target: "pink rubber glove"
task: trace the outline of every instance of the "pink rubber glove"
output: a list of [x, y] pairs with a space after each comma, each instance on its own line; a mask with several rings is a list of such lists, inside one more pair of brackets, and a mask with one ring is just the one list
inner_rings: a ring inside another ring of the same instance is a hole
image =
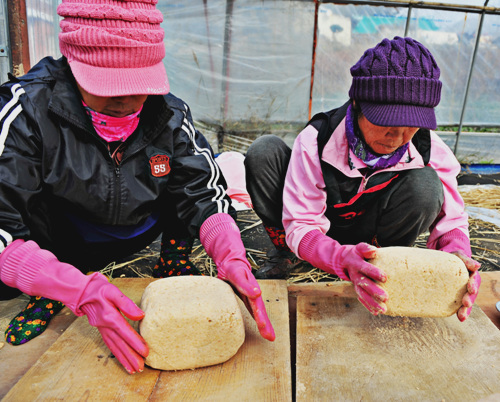
[[261, 290], [255, 278], [251, 272], [251, 267], [246, 257], [246, 251], [242, 242], [240, 232], [233, 218], [229, 214], [219, 213], [211, 216], [204, 222], [200, 230], [200, 241], [204, 247], [207, 253], [214, 261], [217, 267], [219, 279], [226, 280], [235, 287], [237, 291], [255, 320], [260, 333], [262, 337], [270, 341], [274, 341], [275, 337], [275, 333], [266, 311], [264, 303], [261, 296]]
[[470, 277], [467, 286], [467, 291], [462, 300], [462, 307], [458, 310], [457, 315], [458, 319], [462, 322], [468, 318], [478, 294], [481, 282], [481, 278], [478, 271], [481, 265], [481, 264], [471, 258], [471, 249], [469, 237], [459, 229], [454, 229], [439, 238], [436, 246], [438, 250], [445, 251], [458, 256], [465, 264], [470, 274]]
[[132, 320], [141, 320], [145, 314], [115, 286], [109, 283], [105, 276], [99, 273], [86, 276], [73, 266], [69, 264], [60, 262], [51, 252], [39, 248], [35, 242], [31, 241], [16, 240], [5, 249], [0, 256], [0, 278], [5, 284], [19, 289], [25, 293], [61, 301], [78, 316], [87, 315], [90, 324], [97, 327], [106, 345], [129, 373], [141, 372], [144, 367], [144, 358], [149, 352], [146, 342], [131, 326], [124, 318], [121, 313]]
[[470, 277], [467, 286], [467, 292], [464, 296], [462, 300], [462, 307], [458, 310], [457, 315], [458, 319], [462, 322], [466, 320], [470, 314], [474, 303], [478, 295], [479, 289], [481, 282], [481, 278], [479, 273], [480, 263], [465, 255], [460, 251], [451, 253], [460, 258], [464, 263], [469, 271]]
[[366, 243], [360, 243], [356, 245], [341, 245], [335, 240], [323, 234], [318, 230], [314, 230], [307, 233], [303, 238], [299, 246], [299, 255], [314, 266], [327, 272], [335, 274], [342, 279], [352, 281], [359, 300], [374, 316], [387, 311], [385, 303], [388, 298], [387, 292], [375, 283], [378, 282], [385, 282], [387, 277], [384, 271], [365, 261], [375, 257], [377, 248]]
[[102, 274], [95, 273], [95, 279], [88, 284], [80, 302], [81, 311], [87, 315], [89, 323], [98, 329], [105, 343], [113, 354], [129, 373], [142, 372], [144, 368], [144, 359], [150, 351], [145, 341], [124, 318], [122, 314], [131, 320], [138, 321], [144, 318], [144, 313], [132, 300], [127, 297], [115, 286], [109, 283]]

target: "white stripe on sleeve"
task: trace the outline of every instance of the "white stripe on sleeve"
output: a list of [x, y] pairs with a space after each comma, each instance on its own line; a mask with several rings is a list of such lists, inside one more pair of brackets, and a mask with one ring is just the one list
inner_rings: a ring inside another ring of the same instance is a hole
[[12, 243], [13, 239], [10, 233], [7, 232], [1, 229], [0, 230], [0, 235], [5, 241], [5, 245], [3, 241], [0, 241], [0, 253], [10, 244]]
[[[226, 192], [223, 186], [217, 183], [221, 175], [221, 172], [219, 167], [215, 161], [209, 149], [200, 147], [195, 140], [195, 130], [192, 124], [188, 120], [185, 112], [182, 128], [188, 135], [192, 143], [196, 155], [203, 155], [209, 164], [211, 172], [211, 176], [207, 184], [207, 188], [214, 190], [215, 194], [212, 199], [217, 205], [219, 213], [228, 213], [230, 204], [227, 199], [225, 199]], [[188, 107], [185, 105], [186, 111]]]
[[0, 134], [0, 157], [3, 152], [5, 144], [6, 139], [9, 133], [10, 126], [13, 120], [20, 114], [22, 110], [22, 106], [18, 104], [20, 95], [25, 93], [24, 89], [21, 88], [20, 84], [16, 84], [12, 86], [11, 91], [14, 97], [7, 103], [4, 106], [0, 111], [0, 120], [4, 120]]

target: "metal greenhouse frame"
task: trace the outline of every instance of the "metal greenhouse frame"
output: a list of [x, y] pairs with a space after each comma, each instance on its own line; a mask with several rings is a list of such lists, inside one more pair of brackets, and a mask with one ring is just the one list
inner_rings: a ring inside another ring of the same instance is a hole
[[[457, 107], [455, 117], [448, 124], [458, 127], [452, 148], [457, 155], [459, 142], [464, 125], [475, 126], [464, 121], [470, 94], [471, 81], [475, 70], [478, 52], [482, 38], [483, 25], [486, 16], [494, 16], [500, 20], [500, 0], [455, 0], [456, 4], [432, 1], [410, 0], [303, 0], [299, 1], [281, 0], [274, 0], [274, 4], [279, 3], [294, 7], [300, 4], [310, 4], [314, 12], [314, 21], [309, 21], [313, 30], [312, 49], [309, 56], [304, 52], [304, 66], [310, 56], [310, 75], [308, 107], [308, 118], [313, 114], [313, 92], [315, 81], [319, 33], [319, 20], [321, 7], [326, 5], [375, 6], [405, 10], [406, 14], [404, 33], [407, 37], [412, 25], [412, 15], [418, 10], [431, 10], [463, 13], [466, 19], [468, 15], [478, 16], [477, 28], [475, 28], [474, 41], [464, 82], [462, 99], [456, 101]], [[37, 60], [30, 60], [30, 36], [29, 30], [30, 16], [36, 14], [37, 8], [43, 13], [54, 13], [59, 0], [1, 0], [0, 21], [3, 21], [3, 32], [0, 32], [0, 70], [3, 82], [6, 78], [6, 72], [10, 71], [15, 75], [20, 75], [28, 71]], [[226, 124], [232, 117], [229, 112], [231, 105], [229, 94], [231, 82], [230, 72], [233, 40], [232, 34], [234, 27], [233, 17], [234, 9], [251, 2], [242, 0], [219, 0], [220, 5], [222, 34], [218, 37], [220, 50], [220, 72], [215, 71], [221, 81], [217, 90], [220, 94], [219, 119], [220, 123], [216, 123], [220, 143], [231, 130]], [[206, 70], [212, 74], [211, 81], [214, 89], [214, 61], [212, 57], [212, 47], [216, 45], [210, 41], [210, 30], [208, 20], [208, 9], [216, 1], [204, 0], [192, 0], [182, 4], [190, 4], [193, 8], [197, 7], [199, 13], [205, 17], [207, 43], [210, 60], [210, 68]], [[54, 19], [50, 32], [37, 32], [37, 40], [46, 40], [57, 31], [58, 27]], [[500, 118], [495, 114], [492, 122], [485, 122], [481, 127], [500, 127]], [[262, 0], [256, 3], [264, 5], [272, 3], [272, 0]], [[169, 3], [169, 0], [159, 0], [159, 3]], [[236, 116], [233, 120], [244, 120]], [[196, 55], [192, 52], [197, 64]], [[304, 121], [301, 117], [296, 121]]]

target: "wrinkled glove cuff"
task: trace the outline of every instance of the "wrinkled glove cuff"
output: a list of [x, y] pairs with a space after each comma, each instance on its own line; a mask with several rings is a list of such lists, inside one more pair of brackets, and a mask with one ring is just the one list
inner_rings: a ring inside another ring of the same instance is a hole
[[299, 245], [299, 253], [300, 257], [312, 264], [315, 267], [336, 275], [341, 279], [349, 281], [349, 278], [346, 271], [339, 266], [336, 261], [338, 252], [342, 246], [336, 241], [325, 235], [318, 230], [312, 230], [304, 235]]
[[217, 238], [222, 234], [226, 232], [234, 232], [234, 235], [240, 236], [239, 228], [233, 218], [229, 214], [221, 213], [217, 213], [207, 218], [200, 228], [200, 241], [210, 257], [213, 258], [214, 246], [217, 242]]
[[234, 263], [241, 264], [251, 273], [251, 267], [246, 257], [246, 251], [242, 241], [239, 229], [234, 220], [229, 214], [219, 213], [211, 216], [204, 222], [200, 230], [200, 241], [208, 254], [216, 264], [218, 272], [219, 279], [226, 279], [230, 268]]
[[34, 241], [26, 241], [18, 239], [12, 243], [4, 250], [0, 256], [0, 279], [7, 285], [18, 289], [27, 294], [32, 295], [32, 286], [38, 273], [47, 263], [51, 258], [50, 252], [43, 253]]
[[461, 252], [468, 257], [471, 258], [472, 255], [469, 237], [459, 229], [454, 229], [440, 237], [437, 242], [437, 249], [443, 251], [451, 253], [456, 252]]
[[0, 256], [1, 277], [3, 282], [33, 296], [41, 296], [60, 301], [77, 315], [82, 316], [83, 312], [79, 310], [80, 299], [92, 276], [86, 276], [73, 266], [59, 261], [53, 253], [44, 249], [40, 249], [36, 242], [19, 240], [12, 243]]

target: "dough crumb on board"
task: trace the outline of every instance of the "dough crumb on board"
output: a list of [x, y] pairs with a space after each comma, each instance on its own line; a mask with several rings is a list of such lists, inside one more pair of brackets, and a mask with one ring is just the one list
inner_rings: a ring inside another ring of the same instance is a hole
[[377, 256], [369, 262], [385, 271], [388, 279], [385, 283], [377, 283], [388, 292], [389, 298], [386, 303], [387, 309], [386, 315], [416, 317], [445, 317], [450, 316], [457, 312], [461, 305], [462, 298], [466, 292], [466, 287], [469, 277], [469, 273], [462, 260], [453, 254], [441, 251], [411, 247], [385, 247], [377, 250]]
[[139, 323], [139, 332], [146, 341], [150, 351], [145, 363], [151, 367], [164, 370], [174, 370], [191, 369], [223, 363], [235, 355], [245, 340], [244, 322], [237, 298], [229, 284], [219, 279], [207, 276], [181, 276], [165, 278], [153, 282], [145, 289], [141, 302], [141, 307], [145, 313], [145, 318]]

